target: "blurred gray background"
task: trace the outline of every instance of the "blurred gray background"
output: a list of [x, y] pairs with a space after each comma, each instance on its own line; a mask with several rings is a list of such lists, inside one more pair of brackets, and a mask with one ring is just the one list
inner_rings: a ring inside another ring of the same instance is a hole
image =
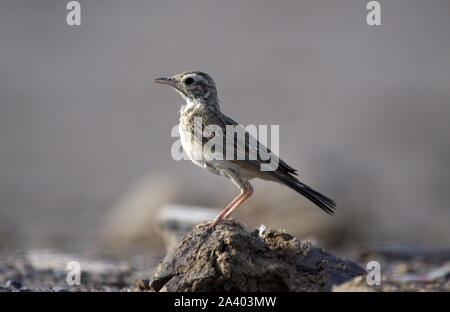
[[[110, 1], [81, 1], [81, 26], [66, 26], [66, 1], [0, 0], [0, 247], [15, 248], [42, 247], [91, 248], [101, 234], [112, 237], [114, 229], [135, 228], [133, 221], [163, 202], [193, 203], [221, 208], [239, 192], [230, 182], [200, 169], [186, 161], [174, 162], [169, 153], [175, 138], [170, 138], [170, 130], [177, 123], [181, 97], [170, 89], [152, 83], [153, 78], [189, 70], [203, 70], [216, 80], [223, 113], [244, 124], [280, 124], [280, 155], [299, 171], [302, 180], [339, 202], [337, 217], [331, 218], [294, 193], [270, 182], [256, 182], [255, 196], [239, 210], [242, 220], [248, 224], [284, 227], [297, 235], [318, 237], [331, 245], [359, 246], [372, 243], [450, 244], [450, 166], [450, 2], [410, 0], [381, 1], [381, 26], [367, 26], [365, 1], [205, 1]], [[139, 208], [127, 210], [127, 201], [136, 196], [148, 197]], [[164, 200], [157, 199], [165, 189]]]

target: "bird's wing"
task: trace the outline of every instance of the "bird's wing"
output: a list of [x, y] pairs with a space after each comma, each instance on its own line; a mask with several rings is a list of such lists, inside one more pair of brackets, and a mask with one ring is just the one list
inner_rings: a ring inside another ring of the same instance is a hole
[[[334, 201], [311, 188], [297, 179], [296, 174], [297, 176], [296, 170], [290, 166], [257, 140], [247, 133], [244, 140], [243, 136], [237, 136], [234, 141], [233, 153], [236, 157], [234, 162], [240, 162], [240, 164], [258, 170], [270, 163], [270, 159], [273, 159], [278, 162], [278, 167], [274, 170], [264, 171], [264, 173], [268, 175], [296, 191], [311, 201], [328, 214], [333, 214], [336, 206]], [[236, 122], [227, 116], [222, 114], [220, 117], [222, 125], [228, 125], [239, 126]], [[261, 158], [260, 153], [261, 150], [266, 151], [270, 157], [268, 160], [267, 157]], [[249, 158], [249, 151], [257, 152], [257, 159]], [[244, 145], [245, 147], [245, 152], [244, 155], [238, 147]], [[245, 160], [238, 160], [243, 158], [244, 156]]]
[[254, 164], [260, 166], [268, 166], [273, 159], [278, 164], [277, 168], [272, 168], [278, 170], [279, 170], [287, 174], [297, 175], [297, 170], [291, 167], [268, 148], [260, 142], [242, 126], [226, 115], [222, 114], [221, 117], [225, 125], [230, 125], [239, 128], [239, 131], [243, 131], [246, 135], [239, 135], [235, 136], [234, 141], [234, 148], [233, 155], [240, 156], [233, 159], [238, 159], [253, 160], [256, 162]]

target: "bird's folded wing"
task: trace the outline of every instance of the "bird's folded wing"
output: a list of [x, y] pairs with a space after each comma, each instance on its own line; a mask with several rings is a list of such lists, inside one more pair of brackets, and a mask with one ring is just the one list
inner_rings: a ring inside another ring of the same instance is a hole
[[[205, 144], [210, 144], [218, 141], [212, 139], [218, 135], [217, 130], [222, 131], [222, 142], [223, 159], [239, 162], [244, 162], [248, 165], [256, 169], [275, 173], [283, 175], [297, 175], [296, 170], [287, 164], [268, 148], [260, 142], [249, 132], [244, 127], [225, 115], [207, 114], [201, 114], [192, 117], [202, 117], [202, 129], [196, 129], [200, 131], [194, 132], [193, 139], [203, 147], [203, 157], [211, 159], [215, 156], [213, 151], [205, 147]], [[196, 136], [195, 133], [202, 134], [201, 138]], [[207, 131], [208, 127], [211, 132]]]
[[[281, 159], [267, 147], [259, 141], [241, 125], [236, 122], [222, 113], [221, 118], [224, 124], [227, 125], [234, 126], [238, 135], [234, 135], [233, 144], [229, 144], [227, 151], [232, 153], [236, 160], [243, 160], [250, 161], [251, 165], [256, 166], [261, 169], [264, 167], [266, 171], [272, 171], [279, 170], [283, 172], [296, 175], [297, 174], [295, 169], [291, 167]], [[232, 152], [228, 150], [232, 148]]]

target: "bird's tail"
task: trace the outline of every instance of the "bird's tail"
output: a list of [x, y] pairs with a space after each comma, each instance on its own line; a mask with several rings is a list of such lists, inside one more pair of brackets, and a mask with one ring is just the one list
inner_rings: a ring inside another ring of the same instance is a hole
[[316, 205], [327, 213], [333, 215], [336, 208], [336, 203], [331, 199], [314, 190], [305, 184], [301, 182], [295, 177], [289, 175], [288, 177], [284, 176], [283, 177], [279, 177], [282, 182], [292, 189], [296, 191], [308, 199]]

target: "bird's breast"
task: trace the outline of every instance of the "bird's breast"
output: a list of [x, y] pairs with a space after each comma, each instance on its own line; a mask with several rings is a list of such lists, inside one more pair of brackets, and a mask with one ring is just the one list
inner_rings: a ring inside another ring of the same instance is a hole
[[187, 155], [190, 159], [192, 161], [197, 165], [201, 167], [205, 167], [205, 163], [202, 159], [202, 148], [203, 150], [202, 144], [195, 140], [194, 139], [194, 133], [193, 129], [186, 125], [180, 122], [179, 126], [180, 140], [183, 148]]

